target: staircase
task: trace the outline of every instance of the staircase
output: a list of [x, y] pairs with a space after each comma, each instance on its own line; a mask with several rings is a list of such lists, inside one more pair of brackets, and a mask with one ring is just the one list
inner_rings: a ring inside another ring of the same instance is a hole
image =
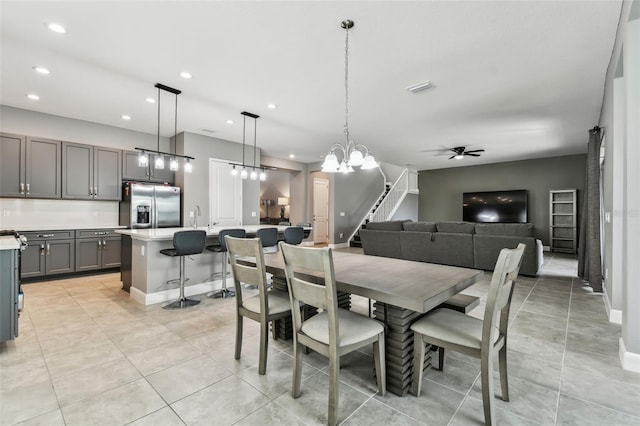
[[[362, 247], [359, 230], [365, 228], [367, 223], [370, 221], [369, 218], [370, 215], [368, 215], [360, 226], [360, 227], [350, 240], [349, 247]], [[392, 186], [388, 181], [385, 185], [385, 190], [383, 194], [379, 198], [370, 213], [374, 214], [381, 204], [387, 195], [391, 190]]]
[[391, 219], [406, 196], [408, 192], [408, 169], [405, 169], [392, 186], [389, 182], [385, 182], [385, 189], [372, 208], [370, 213], [363, 219], [360, 226], [352, 235], [349, 241], [349, 247], [362, 247], [359, 231], [365, 228], [368, 221], [379, 222]]

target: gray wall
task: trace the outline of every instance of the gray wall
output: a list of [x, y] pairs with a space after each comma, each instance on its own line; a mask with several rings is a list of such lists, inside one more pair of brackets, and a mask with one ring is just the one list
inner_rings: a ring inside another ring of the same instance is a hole
[[409, 219], [414, 221], [418, 221], [418, 215], [419, 195], [415, 194], [409, 193], [402, 202], [398, 209], [390, 220], [405, 220]]
[[[235, 162], [242, 162], [242, 144], [196, 134], [185, 132], [178, 135], [176, 147], [178, 153], [195, 157], [193, 161], [193, 173], [186, 174], [182, 171], [176, 172], [176, 184], [182, 188], [183, 212], [183, 224], [189, 225], [189, 211], [193, 210], [195, 205], [200, 205], [201, 211], [200, 224], [206, 225], [209, 217], [209, 159], [211, 158]], [[243, 225], [259, 224], [260, 198], [260, 180], [245, 179], [242, 186], [243, 212]], [[253, 160], [253, 147], [246, 146], [245, 157]], [[256, 164], [259, 164], [260, 150], [258, 149], [256, 156]], [[253, 211], [256, 215], [252, 216]]]
[[378, 169], [366, 170], [357, 169], [352, 173], [345, 175], [338, 173], [333, 174], [330, 183], [330, 196], [333, 200], [333, 229], [330, 233], [330, 242], [336, 244], [347, 243], [350, 236], [358, 227], [363, 219], [384, 189], [384, 180]]
[[[558, 189], [578, 189], [578, 216], [580, 217], [585, 176], [586, 154], [490, 164], [484, 165], [420, 171], [418, 178], [419, 191], [418, 216], [421, 221], [462, 220], [462, 193], [467, 192], [527, 189], [528, 193], [528, 221], [535, 225], [536, 237], [542, 240], [544, 245], [549, 245], [549, 190]], [[585, 150], [587, 141], [587, 129], [585, 129]]]

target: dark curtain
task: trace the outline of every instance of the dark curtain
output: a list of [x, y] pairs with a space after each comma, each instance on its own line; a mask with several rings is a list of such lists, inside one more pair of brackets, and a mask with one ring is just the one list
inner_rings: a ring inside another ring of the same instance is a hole
[[600, 159], [601, 129], [597, 126], [589, 131], [585, 189], [583, 197], [583, 201], [578, 252], [578, 276], [589, 283], [595, 292], [602, 292], [602, 275], [600, 229]]

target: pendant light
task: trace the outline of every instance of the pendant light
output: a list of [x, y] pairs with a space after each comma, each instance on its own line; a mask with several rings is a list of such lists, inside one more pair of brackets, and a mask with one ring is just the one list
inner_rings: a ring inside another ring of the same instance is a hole
[[[243, 126], [242, 149], [242, 163], [229, 163], [232, 167], [231, 174], [234, 176], [238, 175], [238, 168], [240, 168], [240, 177], [243, 179], [259, 180], [264, 181], [266, 180], [266, 173], [264, 168], [256, 165], [257, 139], [257, 119], [261, 116], [248, 112], [244, 111], [240, 113], [243, 115]], [[254, 119], [254, 135], [253, 158], [252, 166], [247, 167], [245, 160], [246, 132], [246, 118], [248, 117]], [[251, 168], [251, 173], [246, 169]]]
[[[138, 165], [141, 167], [147, 167], [149, 163], [148, 153], [155, 153], [156, 157], [154, 164], [155, 169], [164, 169], [165, 165], [165, 156], [169, 158], [169, 169], [174, 172], [179, 170], [179, 163], [177, 158], [181, 158], [185, 161], [184, 166], [185, 173], [192, 173], [193, 169], [191, 161], [196, 159], [190, 156], [177, 154], [175, 145], [177, 138], [177, 125], [178, 95], [182, 93], [180, 90], [164, 85], [160, 83], [156, 83], [154, 87], [158, 88], [157, 113], [157, 150], [152, 150], [135, 147], [135, 149], [141, 151], [138, 158]], [[174, 129], [174, 153], [163, 152], [159, 150], [160, 141], [161, 99], [161, 90], [175, 94]]]
[[[349, 99], [348, 94], [348, 71], [349, 49], [349, 29], [354, 26], [353, 20], [344, 20], [340, 25], [346, 31], [345, 46], [345, 71], [344, 75], [345, 97], [345, 121], [344, 130], [345, 140], [344, 145], [336, 143], [331, 146], [322, 165], [322, 172], [334, 173], [338, 172], [346, 174], [354, 171], [353, 167], [359, 167], [364, 170], [378, 167], [378, 164], [365, 145], [357, 144], [349, 138], [348, 111], [348, 103]], [[336, 152], [342, 152], [342, 160], [339, 162]]]

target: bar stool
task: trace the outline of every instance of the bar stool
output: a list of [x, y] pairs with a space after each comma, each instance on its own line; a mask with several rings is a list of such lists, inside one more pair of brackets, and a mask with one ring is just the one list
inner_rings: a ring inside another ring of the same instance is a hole
[[179, 277], [180, 285], [180, 298], [162, 306], [165, 309], [181, 309], [196, 305], [201, 301], [186, 298], [184, 294], [185, 274], [185, 256], [203, 253], [206, 242], [206, 232], [202, 230], [189, 230], [176, 232], [173, 237], [173, 248], [159, 250], [161, 254], [172, 257], [180, 256], [180, 273]]
[[295, 245], [300, 245], [304, 238], [304, 229], [298, 225], [294, 227], [289, 227], [285, 229], [284, 236], [285, 243]]
[[274, 227], [268, 228], [262, 228], [257, 231], [256, 235], [261, 241], [264, 254], [265, 253], [270, 253], [278, 251], [277, 242], [278, 244], [278, 229]]
[[206, 247], [206, 250], [216, 253], [223, 253], [222, 276], [222, 288], [214, 291], [207, 294], [207, 297], [214, 298], [218, 298], [235, 297], [235, 292], [226, 288], [227, 262], [228, 264], [227, 255], [227, 248], [225, 240], [225, 236], [229, 235], [229, 236], [237, 238], [246, 238], [246, 230], [237, 228], [239, 229], [227, 229], [220, 231], [218, 237], [219, 241], [219, 245], [211, 245]]

